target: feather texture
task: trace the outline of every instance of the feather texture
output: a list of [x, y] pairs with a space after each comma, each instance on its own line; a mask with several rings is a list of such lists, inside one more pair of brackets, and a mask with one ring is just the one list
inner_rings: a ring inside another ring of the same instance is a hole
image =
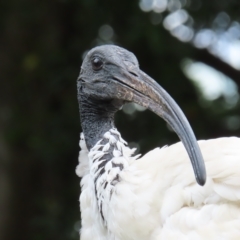
[[[168, 147], [154, 149], [139, 159], [132, 157], [133, 151], [126, 146], [117, 130], [113, 129], [106, 133], [105, 138], [109, 140], [103, 145], [99, 142], [88, 152], [82, 134], [80, 143], [81, 147], [79, 158], [79, 165], [76, 171], [78, 176], [82, 177], [80, 202], [82, 221], [81, 240], [126, 240], [195, 239], [226, 239], [234, 240], [240, 239], [240, 139], [233, 137], [202, 141], [198, 141], [205, 161], [207, 172], [207, 181], [204, 187], [197, 185], [187, 153], [181, 142]], [[97, 170], [101, 171], [100, 165], [103, 160], [107, 160], [101, 175], [96, 180]], [[112, 159], [106, 159], [109, 150], [112, 150]], [[117, 165], [122, 164], [122, 167], [113, 167]], [[116, 182], [112, 180], [117, 176]]]

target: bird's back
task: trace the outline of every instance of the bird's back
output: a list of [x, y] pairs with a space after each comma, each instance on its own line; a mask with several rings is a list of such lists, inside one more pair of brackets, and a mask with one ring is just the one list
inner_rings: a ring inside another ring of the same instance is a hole
[[[161, 149], [155, 149], [144, 156], [129, 167], [129, 172], [131, 168], [133, 172], [128, 174], [123, 172], [129, 178], [136, 173], [140, 174], [136, 178], [140, 180], [139, 184], [135, 187], [139, 206], [133, 201], [129, 200], [128, 209], [132, 209], [132, 213], [136, 213], [134, 222], [138, 223], [141, 218], [143, 224], [138, 224], [140, 229], [145, 230], [149, 225], [149, 231], [152, 231], [152, 238], [147, 239], [240, 239], [240, 138], [222, 138], [198, 142], [200, 146], [205, 162], [207, 171], [207, 181], [204, 187], [199, 186], [195, 180], [187, 153], [181, 142]], [[130, 185], [126, 179], [126, 187]]]
[[[106, 228], [101, 238], [96, 237], [95, 239], [133, 240], [184, 239], [240, 239], [240, 138], [221, 138], [217, 139], [198, 142], [205, 161], [207, 172], [207, 181], [204, 187], [197, 185], [194, 177], [189, 159], [185, 149], [181, 142], [168, 147], [154, 149], [141, 158], [129, 164], [119, 175], [120, 181], [115, 187], [111, 200], [108, 204], [108, 209], [105, 217], [106, 225], [101, 227]], [[95, 197], [93, 193], [91, 197]]]

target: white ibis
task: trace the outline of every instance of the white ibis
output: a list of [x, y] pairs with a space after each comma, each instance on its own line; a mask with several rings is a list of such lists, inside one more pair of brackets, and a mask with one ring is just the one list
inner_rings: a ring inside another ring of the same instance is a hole
[[[81, 230], [81, 240], [128, 240], [211, 239], [240, 239], [240, 138], [223, 138], [197, 142], [189, 124], [181, 110], [170, 96], [152, 79], [139, 69], [138, 61], [132, 53], [122, 48], [112, 45], [105, 45], [91, 49], [84, 59], [77, 83], [81, 122], [83, 131], [80, 142], [81, 149], [79, 159], [79, 164], [76, 171], [81, 180], [81, 188], [80, 203], [82, 223]], [[114, 115], [122, 106], [126, 102], [134, 102], [146, 107], [164, 119], [178, 135], [182, 142], [167, 147], [154, 149], [142, 157], [133, 156], [134, 152], [121, 137], [114, 125]], [[193, 175], [189, 160], [190, 159], [194, 171]], [[205, 164], [207, 171], [207, 180], [206, 177]]]

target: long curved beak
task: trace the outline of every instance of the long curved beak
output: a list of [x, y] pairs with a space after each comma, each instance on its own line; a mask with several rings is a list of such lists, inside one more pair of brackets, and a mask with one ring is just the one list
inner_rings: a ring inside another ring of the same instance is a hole
[[116, 98], [134, 102], [149, 109], [165, 120], [172, 128], [176, 133], [184, 145], [191, 161], [197, 183], [202, 186], [206, 183], [206, 173], [205, 166], [201, 152], [192, 129], [185, 116], [179, 107], [176, 103], [166, 91], [155, 81], [141, 70], [137, 69], [133, 71], [122, 68], [119, 72], [113, 76], [113, 80], [117, 83], [117, 94]]

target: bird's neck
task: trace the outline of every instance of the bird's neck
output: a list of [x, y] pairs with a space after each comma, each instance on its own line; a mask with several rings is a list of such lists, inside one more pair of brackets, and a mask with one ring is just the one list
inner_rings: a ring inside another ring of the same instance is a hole
[[79, 102], [80, 114], [82, 128], [85, 138], [86, 143], [88, 150], [92, 149], [99, 140], [102, 139], [104, 134], [110, 130], [110, 129], [115, 128], [114, 121], [114, 115], [117, 110], [117, 109], [112, 108], [108, 108], [110, 103], [106, 102], [102, 102], [100, 103], [95, 100], [86, 98], [87, 97], [82, 96]]
[[[120, 103], [116, 102], [97, 102], [82, 95], [79, 99], [80, 112], [82, 128], [84, 135], [86, 145], [89, 151], [88, 156], [90, 187], [95, 196], [94, 200], [98, 209], [99, 215], [102, 220], [103, 225], [107, 226], [109, 224], [107, 217], [108, 207], [112, 197], [115, 193], [115, 187], [121, 180], [121, 173], [125, 167], [129, 165], [130, 162], [135, 160], [138, 156], [132, 157], [132, 156], [136, 149], [130, 149], [126, 146], [126, 142], [121, 137], [120, 133], [115, 129], [114, 122], [114, 114], [119, 109]], [[80, 159], [80, 163], [85, 160], [84, 159]], [[84, 154], [80, 155], [81, 156], [85, 156]], [[85, 182], [84, 178], [82, 182]], [[83, 177], [85, 176], [79, 175]]]
[[112, 128], [103, 135], [103, 136], [90, 151], [88, 154], [89, 172], [89, 176], [90, 182], [92, 181], [91, 189], [95, 196], [96, 203], [102, 222], [104, 226], [108, 226], [110, 223], [107, 218], [108, 214], [109, 205], [111, 201], [113, 195], [115, 195], [116, 186], [122, 181], [122, 177], [121, 173], [131, 162], [136, 160], [139, 156], [139, 155], [132, 157], [136, 149], [129, 149], [126, 142], [122, 139], [120, 134], [116, 129]]

